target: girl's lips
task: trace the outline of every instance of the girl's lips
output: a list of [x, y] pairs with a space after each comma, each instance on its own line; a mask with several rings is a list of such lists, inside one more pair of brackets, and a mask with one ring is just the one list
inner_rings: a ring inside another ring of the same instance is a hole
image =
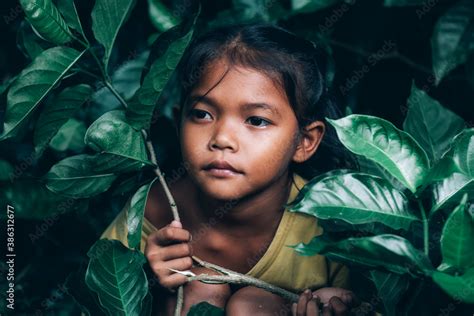
[[210, 169], [205, 169], [204, 171], [211, 175], [216, 177], [223, 178], [232, 177], [238, 175], [238, 174], [239, 173], [229, 169], [211, 168], [208, 168]]

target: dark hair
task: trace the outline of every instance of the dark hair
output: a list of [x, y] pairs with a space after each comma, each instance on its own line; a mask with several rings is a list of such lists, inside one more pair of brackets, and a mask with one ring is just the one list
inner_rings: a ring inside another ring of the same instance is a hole
[[183, 56], [178, 69], [178, 79], [180, 83], [181, 95], [181, 111], [185, 108], [188, 96], [210, 63], [224, 57], [230, 66], [235, 65], [247, 67], [263, 72], [283, 88], [298, 120], [299, 132], [312, 121], [320, 120], [326, 123], [326, 132], [318, 149], [314, 155], [304, 163], [290, 165], [291, 170], [308, 179], [330, 170], [344, 168], [356, 168], [357, 164], [353, 155], [345, 149], [338, 139], [333, 127], [327, 123], [325, 117], [334, 119], [339, 118], [341, 114], [332, 96], [328, 90], [324, 74], [324, 51], [312, 42], [298, 36], [278, 26], [265, 23], [253, 23], [220, 27], [210, 31], [193, 40]]

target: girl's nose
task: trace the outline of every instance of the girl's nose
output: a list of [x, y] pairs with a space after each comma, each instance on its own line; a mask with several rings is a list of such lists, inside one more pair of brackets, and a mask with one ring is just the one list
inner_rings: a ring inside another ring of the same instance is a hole
[[208, 146], [211, 151], [228, 149], [233, 152], [237, 151], [238, 145], [236, 138], [236, 131], [228, 124], [220, 124], [220, 126], [216, 126], [216, 128], [209, 142], [209, 146]]

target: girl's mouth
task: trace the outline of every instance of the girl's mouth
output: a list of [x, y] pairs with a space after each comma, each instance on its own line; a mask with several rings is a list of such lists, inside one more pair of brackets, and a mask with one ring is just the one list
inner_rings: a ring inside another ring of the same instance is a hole
[[209, 174], [216, 177], [221, 177], [221, 178], [234, 176], [242, 172], [239, 171], [226, 161], [222, 160], [215, 160], [210, 163], [206, 165], [203, 169]]

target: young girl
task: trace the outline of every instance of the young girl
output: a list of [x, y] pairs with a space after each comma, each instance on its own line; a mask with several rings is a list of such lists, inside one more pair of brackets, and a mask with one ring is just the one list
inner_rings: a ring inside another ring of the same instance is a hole
[[[175, 119], [185, 173], [181, 178], [168, 182], [183, 222], [173, 221], [171, 210], [162, 187], [157, 181], [149, 193], [144, 219], [141, 248], [158, 280], [160, 291], [154, 297], [162, 314], [172, 315], [175, 304], [173, 289], [184, 284], [184, 315], [193, 304], [205, 301], [225, 309], [227, 315], [319, 315], [319, 302], [323, 306], [323, 315], [345, 315], [356, 299], [348, 289], [348, 269], [321, 256], [303, 257], [287, 246], [309, 241], [323, 232], [314, 217], [288, 211], [284, 205], [294, 199], [307, 180], [327, 170], [350, 166], [352, 159], [338, 142], [334, 132], [324, 122], [325, 117], [338, 118], [338, 112], [328, 95], [324, 80], [320, 49], [313, 44], [277, 26], [258, 24], [225, 27], [214, 30], [193, 41], [183, 57], [178, 68], [182, 101]], [[298, 304], [287, 302], [278, 296], [254, 287], [223, 284], [210, 284], [194, 281], [186, 284], [186, 277], [171, 270], [190, 270], [195, 273], [217, 273], [193, 266], [192, 255], [210, 262], [301, 294]], [[103, 234], [101, 238], [120, 239], [126, 246], [126, 206]]]

